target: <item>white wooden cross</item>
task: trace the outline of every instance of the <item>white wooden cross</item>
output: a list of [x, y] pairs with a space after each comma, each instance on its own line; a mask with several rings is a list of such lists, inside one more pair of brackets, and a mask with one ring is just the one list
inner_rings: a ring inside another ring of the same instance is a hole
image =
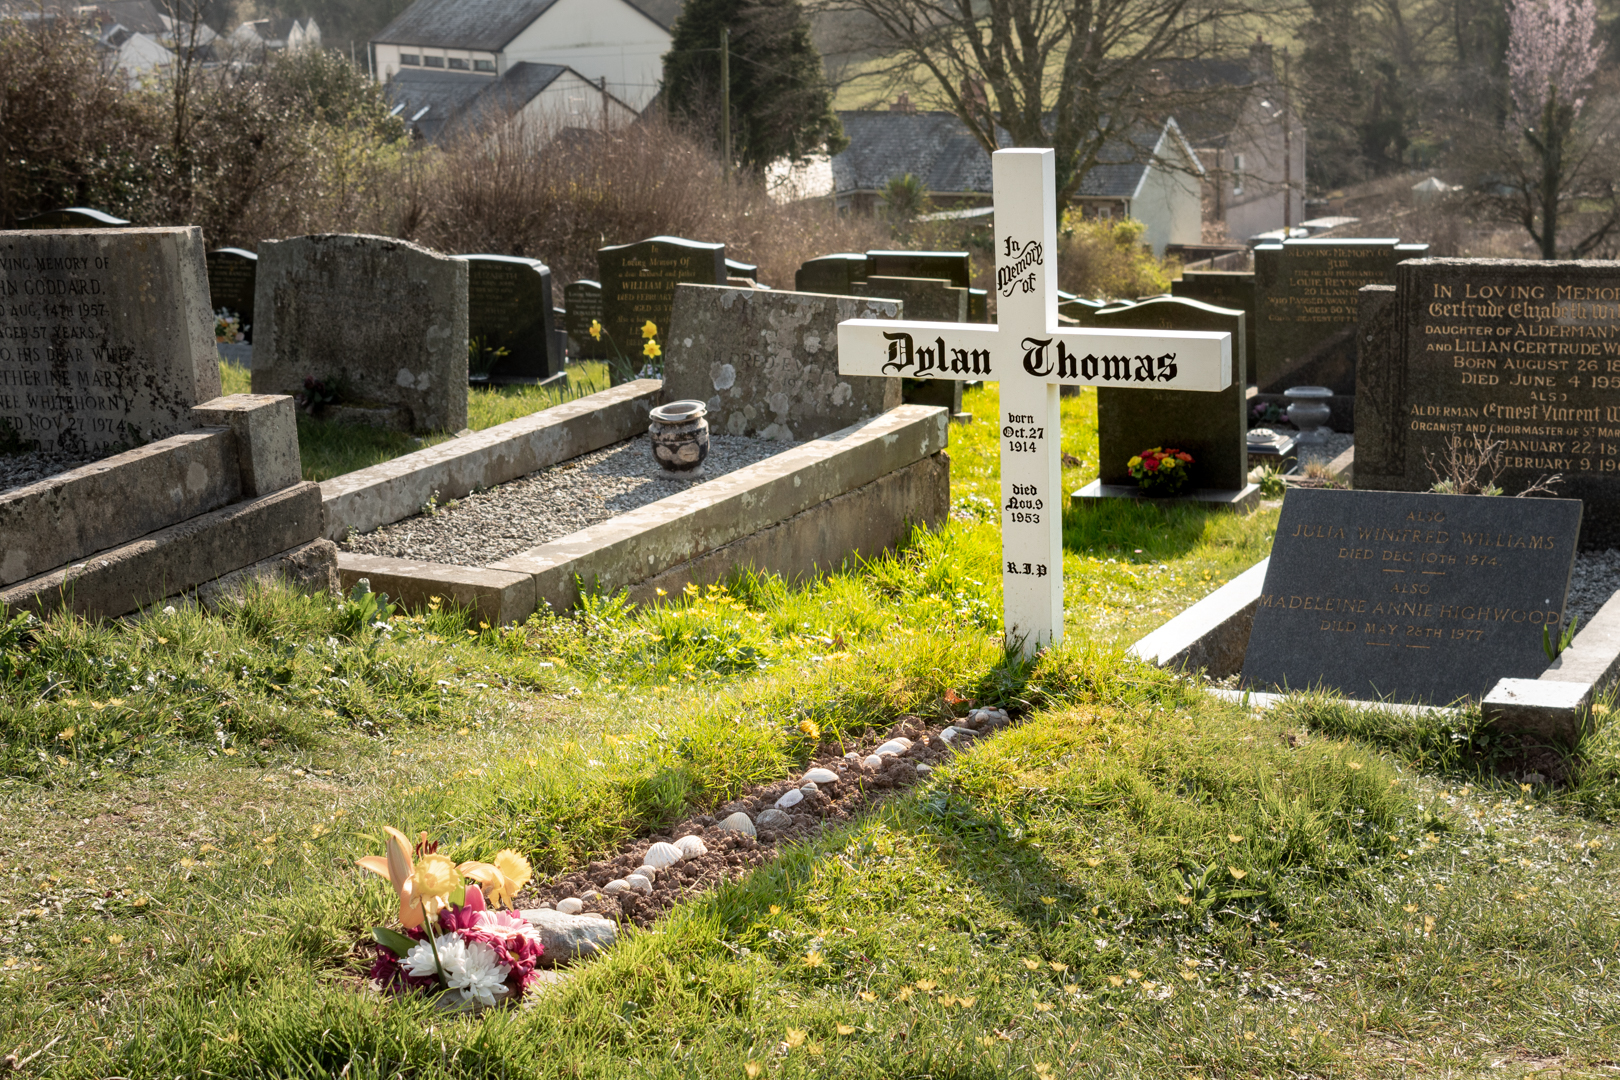
[[993, 153], [994, 211], [998, 321], [995, 325], [856, 319], [839, 324], [839, 373], [870, 376], [1000, 381], [1004, 621], [1006, 641], [1027, 654], [1062, 639], [1063, 623], [1059, 384], [1216, 392], [1231, 385], [1232, 362], [1231, 334], [1193, 331], [1061, 329], [1057, 328], [1055, 155], [1051, 149], [1008, 149]]

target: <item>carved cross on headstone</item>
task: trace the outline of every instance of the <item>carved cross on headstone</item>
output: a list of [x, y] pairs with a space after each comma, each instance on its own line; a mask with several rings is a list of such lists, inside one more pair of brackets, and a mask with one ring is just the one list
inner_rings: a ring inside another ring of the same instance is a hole
[[993, 154], [998, 322], [992, 325], [857, 319], [839, 324], [839, 371], [846, 375], [1000, 381], [1000, 399], [1004, 616], [1006, 640], [1027, 653], [1062, 640], [1063, 624], [1059, 385], [1064, 384], [1215, 392], [1230, 386], [1233, 368], [1231, 334], [1212, 332], [1066, 329], [1057, 327], [1055, 157], [1051, 149], [1008, 149]]

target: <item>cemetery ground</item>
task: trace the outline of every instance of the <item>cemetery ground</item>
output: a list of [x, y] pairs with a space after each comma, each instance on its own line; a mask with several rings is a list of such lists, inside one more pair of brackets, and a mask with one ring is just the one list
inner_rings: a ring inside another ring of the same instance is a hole
[[[537, 619], [515, 630], [472, 624], [445, 607], [405, 615], [267, 589], [209, 616], [182, 605], [122, 624], [0, 622], [0, 1050], [50, 1076], [562, 1076], [871, 1077], [1612, 1075], [1616, 1068], [1620, 749], [1606, 711], [1576, 757], [1537, 763], [1552, 783], [1520, 784], [1517, 751], [1478, 727], [1478, 716], [1400, 718], [1301, 699], [1282, 712], [1252, 714], [1124, 657], [1122, 647], [1266, 554], [1277, 515], [1126, 505], [1065, 514], [1066, 642], [1027, 664], [1001, 650], [996, 433], [979, 423], [952, 429], [953, 521], [898, 554], [797, 589], [752, 576], [644, 610], [598, 599], [577, 619]], [[519, 1008], [450, 1018], [419, 998], [381, 999], [364, 989], [368, 927], [391, 919], [392, 895], [353, 865], [381, 849], [383, 825], [431, 832], [456, 859], [519, 848], [544, 878], [574, 868], [765, 783], [798, 775], [814, 751], [871, 746], [907, 714], [936, 726], [974, 703], [1007, 707], [1016, 723], [973, 743], [917, 783], [722, 886], [698, 893]], [[1065, 491], [1096, 476], [1095, 393], [1064, 400]], [[997, 415], [993, 386], [968, 392], [968, 411]]]

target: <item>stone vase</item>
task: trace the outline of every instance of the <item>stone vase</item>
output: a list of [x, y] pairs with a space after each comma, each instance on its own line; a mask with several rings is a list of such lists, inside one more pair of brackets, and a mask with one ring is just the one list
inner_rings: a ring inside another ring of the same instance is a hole
[[1303, 386], [1286, 389], [1285, 395], [1290, 401], [1287, 411], [1288, 419], [1300, 431], [1296, 441], [1303, 444], [1325, 443], [1328, 432], [1321, 427], [1329, 418], [1331, 411], [1328, 401], [1333, 393], [1330, 388], [1315, 386]]
[[650, 414], [649, 434], [654, 458], [663, 469], [673, 474], [699, 477], [710, 449], [710, 431], [706, 418], [707, 406], [700, 400], [680, 400], [654, 408]]

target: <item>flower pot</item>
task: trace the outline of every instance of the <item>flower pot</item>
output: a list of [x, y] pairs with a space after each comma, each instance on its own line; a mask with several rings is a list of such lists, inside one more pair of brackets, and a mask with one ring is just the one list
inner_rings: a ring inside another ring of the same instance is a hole
[[1287, 411], [1288, 418], [1300, 432], [1296, 440], [1302, 444], [1308, 444], [1325, 442], [1328, 434], [1322, 427], [1329, 418], [1331, 411], [1328, 401], [1332, 396], [1330, 388], [1313, 386], [1287, 388], [1285, 395], [1290, 401]]
[[701, 475], [702, 466], [710, 450], [710, 434], [705, 403], [695, 400], [681, 400], [654, 408], [650, 414], [649, 434], [654, 458], [663, 469], [674, 474], [690, 476]]

